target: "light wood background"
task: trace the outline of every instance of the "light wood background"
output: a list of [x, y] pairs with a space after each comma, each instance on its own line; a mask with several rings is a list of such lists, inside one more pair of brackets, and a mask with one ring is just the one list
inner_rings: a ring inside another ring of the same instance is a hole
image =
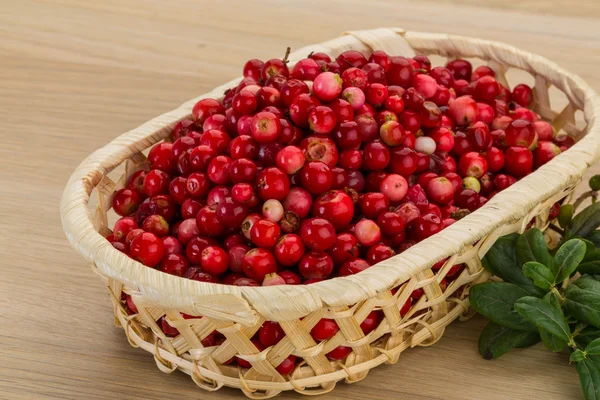
[[[239, 392], [227, 388], [210, 395], [198, 389], [188, 377], [178, 372], [168, 376], [158, 371], [150, 355], [129, 346], [122, 331], [113, 326], [112, 310], [104, 286], [66, 242], [60, 225], [58, 203], [68, 175], [86, 155], [128, 129], [240, 74], [244, 60], [282, 55], [286, 46], [294, 48], [335, 37], [347, 29], [398, 26], [415, 30], [449, 32], [504, 41], [551, 58], [600, 89], [600, 3], [594, 0], [447, 0], [434, 3], [399, 1], [288, 1], [112, 0], [95, 1], [71, 0], [0, 0], [0, 399], [145, 399], [242, 398]], [[575, 370], [569, 366], [566, 354], [551, 354], [540, 347], [514, 352], [495, 362], [483, 361], [476, 352], [477, 336], [485, 321], [478, 319], [452, 325], [437, 346], [406, 351], [397, 365], [375, 368], [365, 380], [353, 386], [340, 383], [334, 392], [322, 398], [367, 399], [582, 399]], [[282, 398], [299, 398], [292, 393]]]

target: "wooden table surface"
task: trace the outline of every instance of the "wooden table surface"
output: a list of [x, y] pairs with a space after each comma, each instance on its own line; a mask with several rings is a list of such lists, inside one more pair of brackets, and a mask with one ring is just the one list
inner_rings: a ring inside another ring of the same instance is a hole
[[[449, 0], [432, 3], [401, 1], [240, 1], [109, 0], [89, 2], [73, 0], [0, 0], [0, 318], [0, 399], [158, 399], [209, 398], [185, 375], [177, 372], [169, 376], [158, 371], [150, 355], [129, 346], [122, 331], [113, 326], [112, 308], [103, 285], [65, 240], [60, 223], [58, 204], [67, 177], [85, 156], [126, 130], [240, 74], [245, 59], [282, 55], [286, 46], [297, 47], [332, 38], [349, 29], [395, 26], [416, 30], [450, 32], [507, 42], [548, 57], [581, 76], [596, 88], [600, 89], [600, 4], [596, 1], [546, 0]], [[375, 368], [365, 380], [352, 386], [340, 383], [334, 392], [322, 398], [369, 399], [582, 399], [574, 368], [568, 365], [567, 355], [549, 353], [540, 347], [514, 352], [494, 362], [481, 360], [476, 351], [477, 336], [485, 321], [478, 319], [452, 325], [437, 346], [406, 351], [397, 365]], [[236, 390], [222, 389], [211, 398], [243, 398]], [[299, 398], [294, 393], [282, 398]]]

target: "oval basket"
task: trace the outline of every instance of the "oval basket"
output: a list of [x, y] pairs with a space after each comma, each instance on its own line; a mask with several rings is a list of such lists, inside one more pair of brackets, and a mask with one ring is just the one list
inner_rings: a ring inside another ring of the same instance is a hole
[[[586, 170], [600, 155], [600, 125], [595, 121], [600, 112], [599, 97], [585, 82], [546, 59], [501, 43], [451, 35], [411, 32], [400, 29], [378, 29], [352, 32], [330, 41], [298, 50], [289, 57], [291, 64], [315, 50], [335, 56], [352, 48], [368, 54], [377, 48], [393, 55], [413, 56], [419, 54], [483, 59], [495, 72], [499, 81], [507, 86], [505, 73], [509, 67], [524, 70], [534, 76], [535, 111], [559, 130], [575, 138], [577, 144], [535, 172], [492, 198], [485, 206], [439, 233], [357, 275], [333, 279], [309, 285], [257, 287], [241, 287], [199, 282], [165, 274], [136, 262], [112, 247], [103, 237], [109, 234], [108, 215], [114, 192], [123, 187], [131, 174], [148, 166], [143, 151], [169, 136], [176, 122], [189, 117], [194, 103], [205, 97], [222, 98], [225, 89], [237, 85], [239, 79], [228, 83], [122, 135], [84, 160], [70, 178], [61, 201], [62, 222], [69, 241], [106, 281], [114, 306], [116, 324], [122, 326], [130, 343], [152, 353], [159, 368], [166, 373], [179, 369], [190, 375], [196, 384], [205, 390], [215, 390], [225, 385], [242, 389], [250, 398], [269, 398], [289, 389], [306, 394], [324, 393], [333, 389], [337, 381], [355, 382], [365, 377], [370, 369], [380, 364], [397, 362], [401, 352], [411, 347], [431, 345], [439, 339], [449, 323], [468, 312], [468, 291], [471, 284], [488, 279], [480, 260], [498, 237], [515, 231], [522, 232], [533, 218], [536, 227], [546, 228], [550, 205], [570, 194]], [[259, 352], [250, 340], [265, 321], [278, 321], [286, 334], [278, 344]], [[322, 318], [333, 318], [341, 329], [332, 339], [317, 344], [310, 335], [311, 328]], [[384, 317], [376, 329], [365, 336], [360, 328], [361, 323], [373, 309], [382, 310]], [[291, 375], [283, 376], [274, 368], [291, 353], [303, 359]], [[548, 91], [552, 85], [566, 95], [569, 104], [561, 110], [552, 110]], [[325, 355], [340, 345], [351, 347], [352, 351], [343, 361], [329, 361]], [[215, 330], [223, 334], [226, 340], [218, 346], [203, 347], [201, 340]], [[156, 322], [162, 316], [181, 333], [176, 337], [167, 337]], [[401, 315], [400, 310], [414, 290], [422, 287], [425, 294]], [[444, 278], [453, 265], [462, 263], [467, 266], [447, 287]], [[130, 316], [121, 299], [123, 292], [131, 295], [139, 311]], [[236, 354], [253, 365], [248, 370], [225, 364]], [[576, 110], [583, 110], [586, 127], [579, 130], [574, 121]], [[119, 179], [110, 179], [107, 174], [124, 164], [124, 172]], [[90, 210], [90, 195], [95, 190], [99, 196], [95, 211]], [[435, 270], [430, 267], [446, 257], [444, 266]], [[184, 320], [181, 313], [198, 317]]]

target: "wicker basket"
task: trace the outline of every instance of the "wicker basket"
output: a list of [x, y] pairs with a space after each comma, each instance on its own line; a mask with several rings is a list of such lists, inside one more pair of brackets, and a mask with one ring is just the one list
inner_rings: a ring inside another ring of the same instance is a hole
[[[349, 48], [368, 53], [379, 48], [393, 55], [412, 56], [416, 53], [449, 57], [469, 57], [484, 60], [494, 69], [500, 82], [506, 84], [505, 73], [509, 67], [527, 71], [535, 77], [535, 112], [578, 141], [576, 145], [524, 179], [494, 197], [481, 209], [399, 255], [384, 261], [359, 274], [308, 285], [257, 287], [241, 287], [199, 282], [168, 275], [140, 264], [115, 249], [103, 237], [110, 234], [107, 219], [113, 193], [124, 186], [129, 175], [148, 166], [143, 151], [168, 136], [177, 121], [189, 117], [193, 103], [204, 97], [221, 98], [225, 89], [238, 84], [238, 78], [124, 134], [88, 157], [71, 176], [62, 198], [61, 213], [65, 232], [71, 243], [106, 281], [113, 302], [117, 325], [122, 326], [131, 345], [152, 353], [159, 368], [166, 373], [179, 369], [190, 375], [199, 387], [212, 391], [224, 386], [240, 388], [250, 398], [268, 398], [288, 389], [310, 395], [333, 390], [337, 381], [355, 382], [364, 378], [370, 369], [384, 363], [396, 363], [402, 351], [411, 347], [432, 345], [440, 338], [448, 324], [468, 311], [468, 289], [472, 284], [488, 279], [479, 261], [498, 237], [516, 231], [522, 232], [532, 219], [537, 227], [546, 228], [549, 206], [570, 194], [586, 170], [600, 156], [600, 124], [594, 122], [600, 112], [600, 98], [586, 83], [548, 60], [504, 44], [457, 36], [403, 31], [399, 29], [378, 29], [352, 32], [328, 42], [304, 48], [291, 55], [292, 64], [312, 51], [322, 51], [335, 56]], [[259, 352], [250, 339], [265, 321], [278, 321], [287, 335], [278, 344]], [[310, 335], [311, 328], [323, 317], [335, 319], [340, 329], [332, 339], [317, 344]], [[365, 336], [359, 325], [373, 309], [383, 310], [384, 318], [376, 329]], [[282, 376], [274, 368], [290, 354], [302, 357], [303, 361], [289, 376]], [[552, 85], [563, 92], [570, 103], [563, 109], [554, 111], [550, 106], [548, 88]], [[324, 354], [341, 345], [352, 347], [352, 353], [343, 361], [330, 362]], [[440, 284], [452, 266], [464, 262], [466, 267], [457, 279], [443, 289]], [[204, 348], [200, 341], [216, 329], [227, 338], [221, 345]], [[399, 311], [416, 288], [422, 288], [425, 293], [403, 317]], [[180, 336], [168, 338], [155, 321], [165, 315], [168, 323], [179, 330]], [[131, 295], [140, 313], [129, 316], [121, 300], [123, 292]], [[235, 355], [251, 363], [252, 368], [246, 370], [224, 364]], [[125, 172], [116, 183], [106, 175], [124, 163]], [[576, 110], [582, 110], [587, 126], [578, 130], [574, 118]], [[93, 190], [99, 195], [95, 214], [87, 207]], [[447, 257], [444, 267], [434, 272], [431, 265]], [[199, 316], [195, 319], [183, 319], [180, 313]]]

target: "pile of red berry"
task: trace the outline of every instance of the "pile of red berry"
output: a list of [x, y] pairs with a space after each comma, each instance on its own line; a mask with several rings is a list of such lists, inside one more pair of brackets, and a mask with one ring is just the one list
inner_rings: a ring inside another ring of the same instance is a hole
[[151, 170], [135, 172], [126, 186], [114, 195], [113, 208], [120, 216], [109, 239], [114, 247], [151, 268], [191, 279], [244, 286], [311, 283], [333, 277], [356, 274], [434, 234], [485, 204], [490, 198], [574, 144], [570, 136], [555, 136], [552, 126], [531, 110], [533, 99], [531, 88], [521, 83], [511, 91], [496, 80], [494, 71], [484, 65], [474, 69], [469, 61], [458, 59], [433, 69], [427, 56], [404, 58], [376, 51], [367, 58], [358, 51], [346, 51], [333, 60], [324, 53], [313, 53], [289, 69], [285, 59], [247, 61], [240, 84], [226, 91], [222, 100], [208, 98], [198, 101], [192, 109], [192, 119], [178, 122], [169, 140], [151, 147], [148, 157]]

